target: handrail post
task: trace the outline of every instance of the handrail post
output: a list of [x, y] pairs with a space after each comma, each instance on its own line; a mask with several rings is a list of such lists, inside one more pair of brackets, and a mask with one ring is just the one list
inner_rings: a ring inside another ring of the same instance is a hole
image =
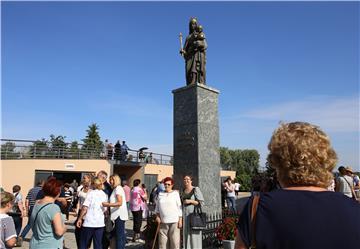
[[5, 149], [5, 158], [3, 159], [7, 159], [7, 155], [8, 147], [7, 149], [8, 146], [6, 144]]
[[163, 164], [162, 161], [162, 154], [160, 154], [160, 164], [162, 165]]
[[33, 158], [36, 158], [36, 152], [37, 146], [36, 148], [36, 144], [35, 142], [33, 154]]

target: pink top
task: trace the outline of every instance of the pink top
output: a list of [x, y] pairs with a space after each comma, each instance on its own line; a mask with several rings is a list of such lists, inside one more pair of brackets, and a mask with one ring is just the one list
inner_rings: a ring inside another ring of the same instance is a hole
[[131, 190], [130, 201], [130, 210], [133, 211], [137, 211], [142, 210], [143, 204], [143, 198], [145, 198], [145, 193], [143, 189], [137, 186]]
[[130, 192], [131, 190], [129, 186], [125, 185], [123, 188], [124, 192], [125, 192], [125, 196], [126, 202], [129, 202], [130, 200]]

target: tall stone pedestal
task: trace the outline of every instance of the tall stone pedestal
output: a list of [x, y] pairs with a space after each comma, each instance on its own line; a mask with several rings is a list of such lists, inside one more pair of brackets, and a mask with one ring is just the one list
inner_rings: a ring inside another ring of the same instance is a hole
[[221, 211], [220, 168], [219, 141], [218, 102], [218, 97], [219, 91], [204, 85], [196, 84], [173, 90], [174, 98], [174, 175], [176, 187], [183, 189], [183, 179], [184, 175], [191, 175], [193, 178], [193, 185], [199, 186], [204, 196], [206, 205], [203, 211], [211, 213]]

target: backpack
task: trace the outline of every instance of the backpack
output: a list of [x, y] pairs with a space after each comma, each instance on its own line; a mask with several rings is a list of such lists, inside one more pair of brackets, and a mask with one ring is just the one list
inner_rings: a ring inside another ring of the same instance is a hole
[[[21, 215], [21, 211], [18, 205], [18, 203], [19, 202], [15, 201], [13, 207], [12, 208], [11, 213], [15, 213], [19, 214], [20, 213]], [[16, 200], [17, 195], [18, 197], [19, 192], [15, 194], [15, 200]]]

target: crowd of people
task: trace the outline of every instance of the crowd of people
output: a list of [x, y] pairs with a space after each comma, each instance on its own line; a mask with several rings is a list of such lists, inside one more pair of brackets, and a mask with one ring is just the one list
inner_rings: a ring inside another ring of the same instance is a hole
[[[20, 245], [31, 228], [30, 248], [65, 248], [64, 234], [67, 230], [65, 223], [71, 211], [76, 212], [75, 233], [77, 248], [88, 249], [93, 244], [93, 249], [124, 248], [127, 240], [125, 225], [131, 215], [133, 219], [133, 242], [141, 240], [141, 229], [143, 220], [149, 215], [149, 206], [154, 206], [154, 212], [158, 226], [158, 244], [160, 249], [174, 249], [181, 248], [180, 241], [186, 249], [202, 248], [202, 231], [192, 229], [189, 220], [194, 211], [204, 206], [206, 201], [199, 187], [193, 186], [191, 175], [184, 175], [182, 184], [183, 188], [175, 191], [173, 178], [167, 176], [149, 192], [140, 179], [133, 180], [131, 187], [116, 174], [110, 176], [103, 170], [94, 175], [84, 174], [81, 183], [63, 183], [51, 175], [46, 181], [39, 181], [35, 187], [30, 189], [25, 199], [21, 194], [21, 186], [14, 185], [11, 193], [1, 190], [1, 215], [0, 248], [10, 248]], [[268, 157], [269, 164], [276, 172], [272, 179], [273, 184], [259, 184], [266, 186], [254, 191], [241, 214], [237, 226], [236, 249], [256, 248], [359, 248], [360, 234], [358, 227], [360, 219], [360, 206], [359, 202], [360, 180], [350, 167], [341, 166], [336, 174], [332, 173], [337, 161], [337, 155], [331, 146], [329, 137], [316, 126], [301, 122], [295, 122], [280, 125], [274, 132], [268, 146], [270, 153]], [[227, 208], [233, 212], [237, 211], [235, 200], [241, 185], [229, 177], [221, 184]], [[28, 222], [22, 231], [22, 217], [29, 217]]]
[[117, 141], [115, 145], [114, 145], [111, 143], [106, 139], [104, 143], [103, 153], [103, 157], [107, 159], [108, 160], [115, 160], [126, 161], [128, 157], [128, 150], [130, 150], [125, 141], [122, 141], [122, 143], [120, 143], [120, 140]]
[[[10, 248], [21, 245], [23, 240], [31, 229], [32, 235], [30, 242], [30, 248], [34, 249], [41, 248], [66, 248], [64, 239], [64, 235], [67, 230], [65, 223], [69, 218], [69, 213], [73, 212], [76, 217], [74, 224], [77, 248], [84, 249], [90, 248], [93, 242], [93, 249], [117, 248], [125, 248], [126, 241], [125, 223], [131, 215], [133, 219], [133, 242], [142, 240], [140, 235], [143, 220], [149, 215], [149, 205], [155, 206], [155, 212], [159, 226], [159, 243], [161, 248], [180, 248], [180, 230], [184, 224], [185, 240], [188, 245], [187, 248], [198, 248], [202, 240], [201, 231], [192, 231], [186, 218], [194, 210], [194, 206], [204, 205], [204, 199], [199, 188], [192, 186], [192, 176], [184, 176], [184, 191], [173, 190], [174, 182], [172, 178], [168, 177], [156, 185], [150, 195], [140, 179], [135, 179], [130, 189], [126, 180], [121, 181], [120, 177], [115, 174], [109, 177], [105, 171], [100, 171], [96, 175], [84, 174], [80, 186], [76, 182], [64, 184], [52, 175], [45, 181], [39, 181], [35, 187], [30, 189], [24, 201], [20, 192], [21, 188], [17, 184], [13, 188], [13, 193], [1, 191], [1, 223], [10, 225], [1, 228], [1, 242], [5, 246], [0, 248]], [[21, 233], [22, 223], [22, 218], [29, 216], [28, 223]]]
[[[120, 140], [116, 141], [115, 146], [106, 139], [104, 143], [103, 151], [101, 153], [101, 157], [107, 159], [107, 160], [124, 161], [132, 161], [134, 157], [128, 153], [130, 149], [124, 140], [120, 144]], [[137, 152], [137, 156], [139, 161], [142, 162], [150, 163], [154, 162], [158, 163], [158, 160], [154, 158], [152, 152], [144, 152], [144, 150], [149, 149], [146, 147], [141, 147]]]

